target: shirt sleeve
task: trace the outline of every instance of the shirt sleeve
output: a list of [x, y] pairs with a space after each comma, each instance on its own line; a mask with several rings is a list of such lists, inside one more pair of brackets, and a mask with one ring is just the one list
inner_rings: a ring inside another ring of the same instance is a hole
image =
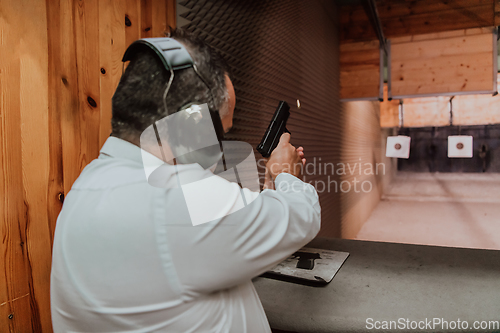
[[168, 226], [167, 237], [169, 250], [178, 279], [184, 292], [193, 295], [207, 293], [232, 287], [248, 281], [273, 267], [313, 239], [320, 230], [320, 208], [318, 195], [314, 187], [287, 173], [281, 173], [275, 181], [276, 190], [265, 190], [260, 193], [252, 192], [247, 189], [241, 190], [238, 185], [217, 177], [217, 183], [210, 185], [218, 188], [217, 195], [224, 198], [226, 206], [235, 207], [243, 198], [252, 198], [251, 203], [226, 215], [211, 222], [198, 225]]

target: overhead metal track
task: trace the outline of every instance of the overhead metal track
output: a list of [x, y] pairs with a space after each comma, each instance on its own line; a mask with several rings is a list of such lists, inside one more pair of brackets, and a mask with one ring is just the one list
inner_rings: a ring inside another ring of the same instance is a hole
[[495, 96], [498, 94], [497, 79], [498, 81], [498, 47], [499, 31], [498, 27], [494, 27], [493, 30], [493, 91], [492, 95]]
[[404, 106], [402, 98], [399, 102], [399, 126], [400, 128], [404, 127]]
[[384, 51], [387, 56], [388, 52], [388, 49], [385, 37], [383, 31], [381, 23], [376, 6], [375, 0], [363, 0], [363, 7], [366, 12], [371, 24], [373, 27], [379, 40], [380, 44]]
[[376, 5], [375, 0], [363, 0], [363, 7], [370, 21], [372, 26], [376, 33], [380, 46], [380, 73], [379, 96], [379, 100], [383, 101], [384, 68], [384, 59], [387, 59], [388, 75], [387, 81], [388, 83], [388, 100], [392, 100], [391, 84], [390, 71], [390, 42], [385, 38]]
[[449, 100], [449, 120], [450, 126], [453, 126], [453, 100], [455, 96], [452, 96]]

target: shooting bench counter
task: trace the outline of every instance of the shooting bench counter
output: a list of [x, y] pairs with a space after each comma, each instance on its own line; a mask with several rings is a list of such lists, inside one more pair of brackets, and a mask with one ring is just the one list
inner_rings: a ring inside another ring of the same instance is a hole
[[[259, 277], [253, 280], [272, 328], [292, 332], [354, 332], [367, 331], [367, 318], [380, 321], [387, 320], [397, 321], [401, 318], [417, 321], [436, 318], [441, 318], [447, 321], [469, 321], [469, 331], [473, 331], [471, 326], [474, 321], [500, 321], [500, 251], [429, 246], [338, 239], [316, 239], [306, 246], [316, 248], [349, 252], [350, 256], [332, 281], [324, 287], [312, 287]], [[440, 326], [436, 330], [418, 329], [412, 331], [442, 331]]]

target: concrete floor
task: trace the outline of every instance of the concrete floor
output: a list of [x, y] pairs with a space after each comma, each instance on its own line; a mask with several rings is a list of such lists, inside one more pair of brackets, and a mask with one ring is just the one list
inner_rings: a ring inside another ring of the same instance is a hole
[[356, 239], [378, 241], [445, 246], [490, 249], [500, 250], [500, 174], [460, 174], [456, 173], [442, 174], [399, 172], [392, 182], [382, 199], [358, 234]]

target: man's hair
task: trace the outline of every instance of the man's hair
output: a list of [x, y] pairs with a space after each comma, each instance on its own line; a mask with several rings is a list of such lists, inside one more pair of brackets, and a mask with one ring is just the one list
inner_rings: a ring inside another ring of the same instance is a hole
[[112, 98], [112, 135], [121, 138], [138, 138], [147, 127], [156, 121], [176, 112], [186, 104], [195, 102], [208, 104], [211, 109], [219, 110], [221, 117], [227, 114], [227, 100], [228, 96], [225, 78], [227, 67], [221, 57], [209, 46], [201, 40], [181, 29], [175, 29], [170, 33], [170, 37], [175, 39], [185, 46], [192, 58], [200, 74], [210, 88], [211, 92], [194, 71], [192, 67], [174, 71], [174, 79], [166, 98], [168, 113], [164, 106], [163, 97], [170, 75], [154, 51], [146, 49], [137, 53], [127, 67]]

